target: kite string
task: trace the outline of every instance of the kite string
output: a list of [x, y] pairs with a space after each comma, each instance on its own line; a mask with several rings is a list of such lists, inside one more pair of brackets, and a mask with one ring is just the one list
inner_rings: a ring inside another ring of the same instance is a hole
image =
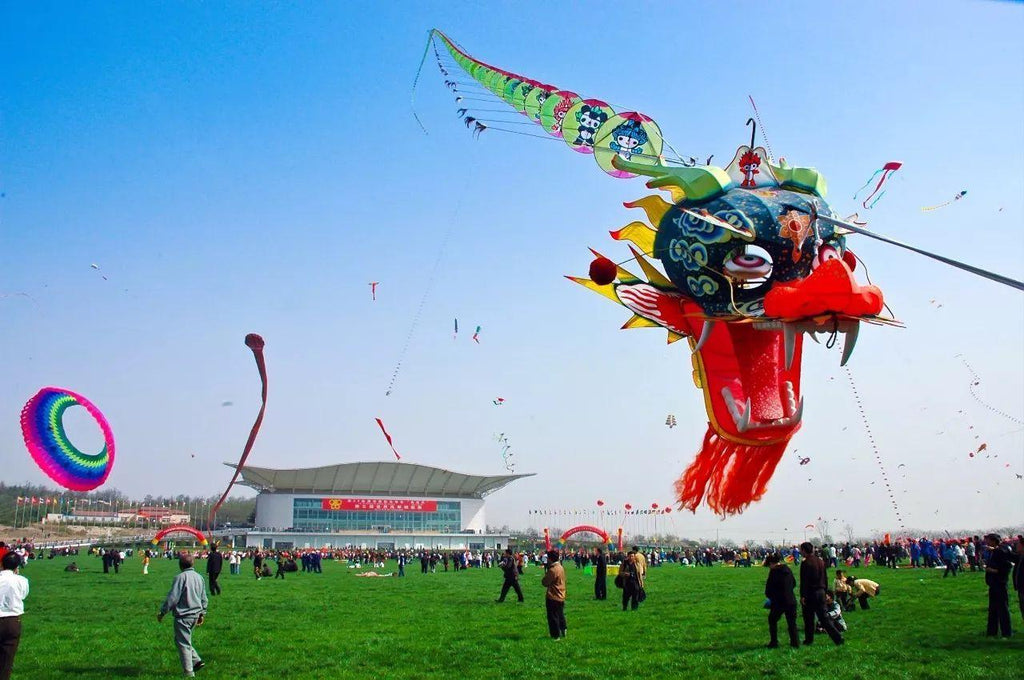
[[422, 58], [416, 73], [412, 89], [410, 102], [413, 116], [425, 134], [429, 134], [417, 114], [415, 106], [415, 98], [417, 85], [427, 56], [434, 39], [434, 28], [428, 32], [428, 39], [426, 43]]
[[901, 530], [906, 531], [900, 510], [890, 484], [877, 444], [874, 439], [870, 424], [849, 366], [842, 367], [846, 374], [872, 450], [884, 483], [885, 483], [891, 504], [894, 510]]
[[747, 94], [753, 108], [758, 125], [761, 131], [762, 137], [764, 141], [766, 149], [768, 152], [770, 161], [774, 161], [774, 155], [767, 137], [766, 130], [760, 118], [758, 109], [751, 95]]
[[967, 361], [965, 357], [961, 354], [959, 356], [972, 377], [971, 383], [969, 389], [972, 396], [978, 403], [987, 409], [1019, 425], [1024, 425], [1024, 421], [1008, 414], [987, 403], [979, 397], [975, 390], [976, 385], [981, 382], [980, 376], [975, 371], [971, 365]]
[[389, 396], [393, 390], [404, 359], [411, 344], [414, 334], [432, 290], [449, 241], [451, 237], [466, 194], [469, 187], [469, 183], [475, 179], [475, 170], [480, 156], [475, 155], [470, 172], [466, 173], [466, 184], [464, 188], [459, 194], [458, 200], [454, 208], [446, 230], [441, 242], [417, 309], [404, 342], [386, 392], [384, 396]]

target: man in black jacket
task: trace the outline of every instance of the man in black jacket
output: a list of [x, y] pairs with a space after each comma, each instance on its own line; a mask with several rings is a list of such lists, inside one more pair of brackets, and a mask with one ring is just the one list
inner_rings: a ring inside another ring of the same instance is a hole
[[813, 643], [815, 628], [815, 616], [836, 645], [844, 644], [844, 639], [832, 622], [826, 615], [825, 608], [825, 594], [827, 587], [827, 577], [826, 568], [821, 558], [815, 555], [813, 545], [809, 542], [805, 542], [800, 545], [800, 553], [803, 558], [800, 569], [800, 593], [805, 632], [805, 638], [802, 644], [809, 645]]
[[593, 558], [595, 574], [595, 599], [600, 600], [607, 600], [607, 558], [601, 548], [596, 548], [596, 553]]
[[212, 595], [217, 595], [221, 594], [221, 589], [217, 581], [222, 569], [223, 561], [223, 557], [218, 548], [218, 544], [214, 543], [211, 551], [208, 557], [206, 569], [208, 576], [210, 591]]
[[519, 602], [524, 602], [523, 593], [519, 581], [515, 558], [511, 549], [506, 549], [504, 554], [500, 562], [500, 566], [504, 575], [504, 579], [500, 595], [497, 602], [503, 602], [509, 590], [514, 589], [518, 597]]
[[796, 617], [796, 599], [793, 592], [796, 585], [795, 579], [789, 567], [782, 563], [778, 553], [773, 553], [766, 556], [765, 563], [769, 568], [769, 572], [765, 588], [765, 595], [768, 600], [766, 606], [770, 609], [768, 619], [770, 638], [769, 648], [778, 648], [778, 621], [785, 614], [791, 647], [799, 648], [800, 644], [797, 630]]
[[1007, 582], [1012, 566], [1012, 558], [1008, 550], [1001, 546], [1001, 537], [996, 534], [987, 534], [984, 540], [990, 552], [986, 561], [985, 572], [985, 577], [989, 592], [989, 599], [987, 635], [993, 637], [999, 633], [1005, 638], [1009, 638], [1012, 632], [1009, 612]]

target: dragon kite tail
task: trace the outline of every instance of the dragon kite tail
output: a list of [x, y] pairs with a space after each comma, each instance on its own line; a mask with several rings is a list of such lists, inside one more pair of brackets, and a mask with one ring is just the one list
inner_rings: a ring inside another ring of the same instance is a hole
[[[458, 65], [481, 86], [541, 127], [547, 134], [562, 138], [571, 149], [582, 154], [592, 154], [601, 169], [616, 178], [630, 178], [638, 176], [615, 165], [615, 158], [650, 166], [661, 165], [664, 144], [661, 131], [656, 122], [648, 116], [634, 111], [616, 112], [611, 105], [601, 99], [583, 98], [573, 92], [495, 67], [472, 57], [458, 47], [441, 31], [433, 29], [430, 39], [437, 39]], [[457, 92], [452, 80], [446, 80], [445, 86]]]

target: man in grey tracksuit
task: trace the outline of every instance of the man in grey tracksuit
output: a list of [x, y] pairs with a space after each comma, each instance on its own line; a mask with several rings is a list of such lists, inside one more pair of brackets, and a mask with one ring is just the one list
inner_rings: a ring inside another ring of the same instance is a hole
[[167, 597], [161, 607], [157, 618], [160, 622], [169, 610], [173, 614], [174, 620], [174, 635], [185, 677], [194, 677], [194, 671], [202, 668], [205, 664], [192, 646], [192, 633], [194, 628], [204, 622], [208, 603], [205, 585], [202, 576], [193, 569], [194, 559], [191, 554], [183, 553], [179, 557], [179, 565], [181, 572], [174, 579]]

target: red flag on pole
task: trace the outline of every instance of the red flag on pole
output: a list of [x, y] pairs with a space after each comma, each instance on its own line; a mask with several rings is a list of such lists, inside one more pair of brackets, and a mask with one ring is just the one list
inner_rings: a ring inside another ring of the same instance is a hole
[[393, 445], [392, 438], [386, 430], [385, 427], [380, 418], [375, 418], [376, 421], [385, 437], [387, 441], [391, 447], [396, 457], [396, 459], [401, 460], [401, 457]]

